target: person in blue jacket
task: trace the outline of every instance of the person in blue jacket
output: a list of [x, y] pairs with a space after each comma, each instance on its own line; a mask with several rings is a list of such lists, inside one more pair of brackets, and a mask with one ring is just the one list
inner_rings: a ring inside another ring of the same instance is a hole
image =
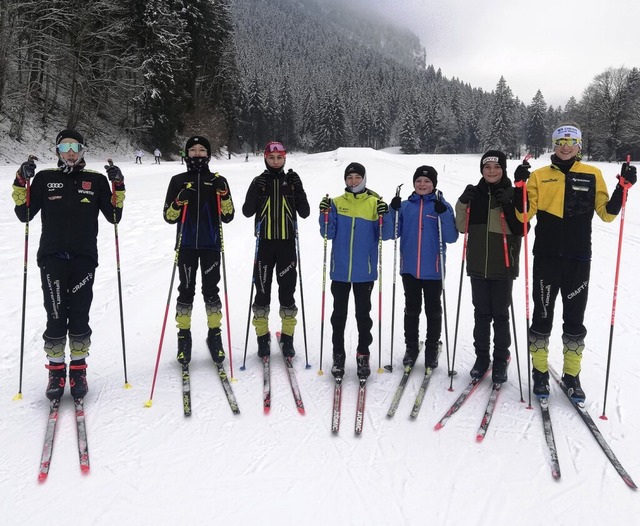
[[369, 347], [372, 342], [371, 295], [374, 283], [377, 279], [378, 246], [380, 239], [380, 216], [384, 223], [389, 210], [388, 205], [374, 192], [366, 188], [366, 168], [360, 163], [352, 162], [347, 167], [344, 173], [346, 187], [343, 195], [331, 199], [324, 197], [320, 204], [320, 234], [324, 236], [326, 227], [327, 239], [332, 240], [330, 267], [331, 289], [334, 301], [331, 319], [332, 328], [333, 358], [332, 375], [336, 378], [343, 378], [345, 369], [345, 351], [344, 334], [347, 318], [349, 294], [352, 288], [355, 302], [355, 313], [358, 331], [358, 341], [356, 357], [358, 378], [365, 379], [370, 375], [370, 354]]
[[453, 209], [443, 198], [442, 192], [436, 190], [438, 172], [431, 166], [419, 166], [413, 176], [414, 191], [405, 202], [397, 195], [391, 202], [391, 208], [398, 212], [397, 235], [400, 239], [400, 269], [405, 295], [404, 328], [406, 351], [403, 361], [404, 366], [413, 367], [419, 355], [419, 325], [423, 297], [427, 326], [425, 342], [425, 364], [427, 368], [436, 368], [438, 364], [438, 349], [442, 325], [442, 311], [441, 300], [447, 243], [454, 243], [458, 238]]

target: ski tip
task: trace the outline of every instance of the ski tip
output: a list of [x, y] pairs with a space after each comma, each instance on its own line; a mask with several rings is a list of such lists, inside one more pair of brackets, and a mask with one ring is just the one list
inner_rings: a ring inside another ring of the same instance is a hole
[[321, 370], [323, 369], [320, 369], [317, 374], [319, 375], [317, 376], [321, 376], [325, 373]]
[[81, 471], [83, 475], [88, 475], [90, 472], [90, 466], [88, 465], [81, 465]]
[[47, 480], [48, 474], [49, 473], [45, 473], [41, 472], [38, 476], [38, 481], [39, 483], [43, 483]]
[[629, 476], [624, 476], [626, 477], [623, 477], [624, 482], [632, 489], [637, 490], [638, 488], [637, 486], [634, 482]]
[[18, 392], [13, 398], [14, 401], [21, 400], [23, 399], [23, 396], [21, 392]]
[[483, 441], [484, 437], [484, 435], [478, 434], [476, 437], [476, 442], [481, 443]]
[[272, 408], [268, 407], [264, 407], [263, 412], [265, 415], [269, 415], [270, 413], [270, 409]]
[[300, 415], [305, 416], [306, 414], [305, 409], [303, 408], [298, 408], [298, 411]]
[[442, 423], [440, 422], [439, 422], [434, 426], [434, 430], [437, 430], [435, 431], [442, 429], [442, 427], [444, 427]]
[[559, 480], [561, 478], [561, 474], [559, 470], [553, 470], [552, 472], [552, 476], [555, 480]]
[[148, 401], [144, 403], [144, 407], [148, 408], [152, 407], [152, 401], [151, 399], [149, 400]]
[[130, 383], [126, 382], [125, 381], [124, 388], [125, 389], [132, 389], [132, 385]]

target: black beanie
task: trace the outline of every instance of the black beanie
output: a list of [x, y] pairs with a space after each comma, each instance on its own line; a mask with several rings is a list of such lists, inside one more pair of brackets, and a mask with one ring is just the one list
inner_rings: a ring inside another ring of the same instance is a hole
[[355, 162], [353, 162], [349, 164], [345, 170], [344, 175], [345, 181], [347, 177], [350, 173], [355, 173], [363, 177], [365, 177], [366, 171], [365, 172], [365, 168], [362, 164]]
[[488, 150], [482, 157], [480, 163], [480, 172], [482, 173], [483, 166], [487, 162], [497, 162], [501, 167], [503, 172], [503, 176], [507, 174], [507, 168], [506, 164], [507, 162], [506, 155], [502, 151], [496, 150]]
[[429, 178], [433, 185], [434, 189], [436, 188], [437, 184], [437, 172], [434, 167], [424, 165], [417, 168], [413, 176], [413, 181], [414, 185], [418, 177], [422, 177], [423, 176]]
[[64, 139], [68, 139], [68, 138], [76, 140], [79, 143], [85, 145], [83, 136], [79, 132], [71, 129], [67, 129], [62, 131], [57, 135], [56, 140], [56, 146]]
[[205, 147], [208, 156], [211, 157], [211, 149], [210, 142], [205, 137], [201, 136], [193, 136], [187, 140], [185, 147], [185, 151], [188, 156], [188, 150], [195, 145], [199, 144]]

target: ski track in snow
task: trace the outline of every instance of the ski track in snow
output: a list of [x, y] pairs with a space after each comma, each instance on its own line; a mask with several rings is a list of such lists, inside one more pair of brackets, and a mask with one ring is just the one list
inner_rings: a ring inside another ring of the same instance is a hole
[[[513, 293], [525, 403], [521, 402], [514, 359], [484, 442], [476, 444], [475, 437], [491, 388], [487, 379], [439, 432], [432, 428], [465, 387], [473, 360], [473, 316], [468, 278], [464, 277], [455, 362], [454, 392], [448, 392], [445, 348], [417, 419], [408, 418], [425, 369], [421, 363], [411, 375], [396, 415], [390, 420], [385, 415], [402, 373], [404, 296], [400, 280], [397, 284], [393, 374], [378, 374], [378, 283], [372, 292], [373, 342], [363, 435], [353, 436], [356, 396], [355, 356], [348, 356], [343, 392], [340, 434], [331, 436], [331, 292], [327, 273], [323, 375], [318, 375], [323, 244], [316, 216], [317, 204], [325, 193], [335, 196], [343, 191], [343, 167], [357, 159], [367, 167], [368, 185], [389, 201], [401, 181], [403, 198], [409, 195], [413, 171], [421, 164], [432, 164], [439, 172], [438, 187], [452, 205], [467, 184], [479, 181], [478, 155], [404, 156], [365, 149], [341, 149], [330, 153], [288, 155], [287, 166], [301, 174], [312, 210], [310, 218], [299, 221], [310, 369], [305, 369], [301, 316], [296, 335], [297, 358], [293, 361], [307, 415], [297, 413], [284, 364], [276, 344], [272, 344], [272, 408], [269, 416], [262, 413], [262, 372], [251, 327], [246, 370], [241, 371], [254, 247], [252, 219], [244, 218], [240, 210], [250, 180], [264, 169], [261, 157], [213, 160], [211, 165], [229, 180], [237, 215], [224, 229], [234, 368], [232, 385], [242, 414], [233, 416], [206, 347], [206, 317], [201, 296], [196, 296], [193, 313], [194, 348], [191, 375], [193, 416], [182, 416], [180, 368], [175, 360], [174, 289], [151, 408], [147, 408], [174, 257], [175, 228], [162, 221], [162, 204], [170, 177], [181, 170], [179, 163], [133, 165], [131, 161], [118, 160], [128, 185], [123, 220], [118, 227], [125, 320], [128, 379], [133, 388], [125, 390], [121, 342], [113, 226], [100, 218], [99, 253], [92, 311], [93, 344], [88, 370], [90, 390], [85, 402], [91, 473], [80, 474], [73, 406], [68, 396], [62, 403], [49, 478], [43, 485], [36, 482], [48, 405], [43, 393], [47, 376], [41, 337], [45, 322], [36, 257], [41, 218], [30, 222], [22, 400], [12, 400], [18, 389], [24, 238], [24, 226], [16, 220], [9, 190], [16, 166], [0, 167], [0, 222], [4, 241], [0, 247], [0, 281], [5, 298], [0, 307], [2, 351], [0, 361], [0, 503], [4, 524], [67, 524], [71, 516], [85, 524], [338, 524], [351, 525], [426, 524], [538, 524], [543, 505], [545, 521], [560, 524], [634, 523], [640, 511], [639, 496], [625, 486], [559, 388], [552, 384], [551, 414], [563, 479], [553, 481], [538, 408], [528, 406], [523, 267]], [[582, 378], [589, 411], [626, 470], [640, 483], [640, 406], [634, 403], [640, 372], [636, 345], [640, 331], [636, 313], [640, 292], [635, 282], [634, 263], [640, 256], [640, 204], [632, 188], [626, 212], [606, 420], [601, 419], [620, 221], [609, 224], [593, 218], [594, 251], [586, 325], [588, 329]], [[448, 249], [446, 286], [450, 347], [452, 353], [463, 237]], [[389, 242], [383, 248], [383, 366], [388, 363], [394, 242]], [[559, 305], [549, 356], [554, 366], [562, 363]], [[619, 165], [599, 163], [611, 191]], [[358, 333], [352, 315], [344, 338], [354, 350]], [[279, 327], [275, 292], [271, 315], [272, 333]], [[102, 169], [99, 154], [88, 155], [88, 168]], [[518, 163], [509, 160], [510, 175]], [[225, 319], [223, 342], [227, 348]]]

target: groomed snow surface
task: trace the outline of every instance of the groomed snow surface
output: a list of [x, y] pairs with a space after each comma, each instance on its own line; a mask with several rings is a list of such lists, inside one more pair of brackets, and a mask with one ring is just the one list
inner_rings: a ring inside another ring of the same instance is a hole
[[[253, 220], [242, 217], [241, 208], [250, 180], [264, 169], [262, 157], [213, 159], [211, 166], [228, 178], [236, 208], [236, 219], [224, 227], [226, 266], [233, 355], [233, 386], [242, 414], [232, 415], [205, 344], [206, 318], [201, 296], [195, 300], [193, 318], [194, 349], [191, 371], [193, 416], [183, 417], [180, 369], [176, 361], [173, 293], [152, 406], [147, 408], [173, 264], [175, 228], [162, 220], [162, 206], [170, 177], [183, 169], [177, 162], [133, 164], [133, 157], [114, 159], [125, 175], [127, 188], [124, 216], [118, 228], [125, 321], [127, 374], [131, 389], [125, 389], [113, 225], [100, 218], [99, 261], [91, 317], [93, 332], [85, 407], [91, 466], [90, 475], [80, 474], [72, 399], [67, 394], [63, 400], [49, 478], [39, 485], [37, 475], [48, 409], [44, 392], [47, 375], [41, 337], [45, 322], [38, 269], [35, 260], [40, 230], [40, 216], [30, 223], [22, 400], [14, 400], [19, 385], [20, 339], [25, 229], [14, 215], [10, 188], [17, 165], [1, 167], [0, 220], [3, 234], [0, 249], [0, 281], [2, 285], [0, 383], [0, 506], [3, 524], [120, 524], [437, 525], [637, 524], [640, 508], [639, 495], [624, 484], [557, 385], [552, 385], [551, 411], [563, 478], [553, 481], [538, 408], [521, 402], [515, 358], [484, 443], [475, 440], [491, 385], [487, 379], [440, 432], [433, 427], [465, 387], [473, 360], [473, 313], [468, 277], [463, 278], [455, 366], [458, 373], [450, 393], [444, 352], [430, 385], [419, 418], [411, 421], [409, 414], [424, 370], [422, 358], [410, 380], [395, 418], [385, 416], [401, 374], [403, 295], [401, 279], [397, 279], [393, 371], [378, 374], [378, 284], [372, 293], [374, 338], [363, 435], [353, 436], [356, 390], [355, 362], [356, 326], [351, 317], [345, 335], [354, 352], [348, 356], [339, 436], [330, 433], [333, 380], [331, 376], [331, 297], [327, 275], [323, 363], [319, 358], [323, 259], [323, 244], [317, 221], [317, 205], [323, 196], [343, 193], [343, 170], [351, 160], [367, 167], [368, 186], [390, 201], [398, 184], [403, 183], [402, 197], [410, 195], [415, 167], [430, 163], [439, 171], [438, 187], [452, 205], [467, 184], [479, 181], [479, 155], [400, 155], [396, 150], [343, 149], [314, 155], [290, 154], [286, 166], [300, 173], [312, 207], [312, 216], [299, 222], [309, 367], [305, 369], [302, 315], [296, 334], [296, 370], [307, 415], [297, 413], [282, 360], [272, 343], [272, 410], [266, 417], [262, 410], [262, 372], [251, 328], [245, 370], [242, 366], [254, 251]], [[620, 221], [606, 224], [596, 217], [593, 222], [593, 259], [586, 324], [589, 329], [581, 377], [588, 409], [626, 470], [640, 483], [640, 404], [636, 403], [640, 377], [637, 262], [640, 258], [640, 195], [632, 188], [626, 212], [606, 420], [596, 418], [602, 414]], [[446, 285], [449, 349], [453, 353], [463, 241], [449, 246]], [[382, 366], [388, 365], [392, 322], [393, 241], [386, 241], [383, 250]], [[527, 401], [525, 283], [523, 272], [513, 290], [524, 397]], [[549, 359], [556, 369], [561, 369], [561, 310], [558, 306]], [[620, 164], [598, 163], [612, 192]], [[103, 170], [107, 152], [87, 152], [88, 168]], [[279, 330], [277, 294], [273, 292], [271, 331]], [[547, 155], [532, 162], [534, 168], [548, 163]], [[510, 176], [519, 162], [508, 161]]]

